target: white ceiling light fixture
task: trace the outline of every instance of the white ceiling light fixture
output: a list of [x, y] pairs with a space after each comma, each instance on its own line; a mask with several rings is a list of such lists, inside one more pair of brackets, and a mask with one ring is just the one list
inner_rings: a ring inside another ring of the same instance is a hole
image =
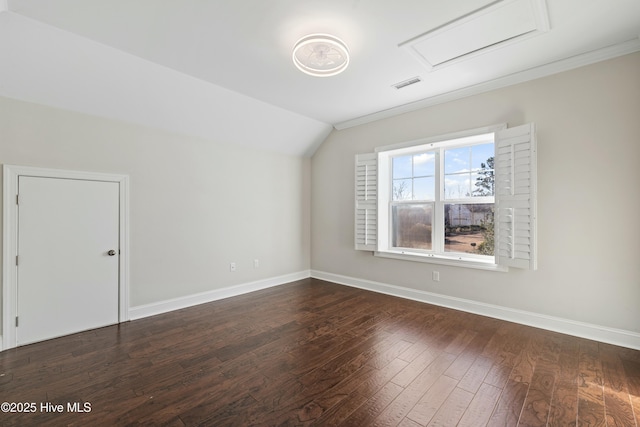
[[304, 37], [297, 41], [293, 50], [293, 61], [297, 68], [303, 72], [310, 75], [320, 77], [334, 76], [340, 73], [346, 69], [349, 63], [350, 58], [348, 49], [344, 42], [337, 37], [325, 34], [312, 34]]

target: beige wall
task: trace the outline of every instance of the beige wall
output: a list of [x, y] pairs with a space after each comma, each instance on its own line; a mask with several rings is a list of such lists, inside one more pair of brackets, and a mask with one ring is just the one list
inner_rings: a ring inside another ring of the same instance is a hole
[[[332, 133], [312, 158], [312, 226], [311, 265], [314, 270], [368, 280], [609, 327], [640, 333], [640, 54], [636, 53], [556, 75]], [[353, 166], [355, 153], [372, 152], [375, 147], [504, 122], [513, 126], [535, 121], [538, 133], [538, 159], [539, 269], [534, 272], [518, 270], [502, 273], [380, 258], [353, 249]], [[433, 269], [440, 271], [440, 283], [430, 280]]]
[[[312, 269], [626, 330], [640, 332], [640, 190], [640, 54], [634, 54], [557, 75], [333, 133], [310, 160], [297, 158], [199, 139], [4, 98], [0, 98], [0, 163], [124, 174], [131, 176], [131, 306], [137, 306], [296, 272]], [[539, 271], [498, 273], [379, 258], [353, 250], [353, 155], [384, 145], [503, 122], [513, 125], [536, 122], [539, 142]], [[431, 281], [431, 270], [440, 270], [441, 282]], [[238, 262], [238, 271], [230, 274], [228, 262]], [[253, 269], [252, 259], [260, 258], [260, 269]]]
[[[309, 226], [309, 196], [310, 160], [229, 145], [223, 142], [209, 141], [0, 97], [0, 163], [75, 170], [127, 174], [131, 177], [130, 266], [131, 307], [308, 270], [310, 237]], [[237, 272], [229, 272], [229, 261], [237, 262]], [[253, 269], [254, 258], [260, 259], [259, 269]]]

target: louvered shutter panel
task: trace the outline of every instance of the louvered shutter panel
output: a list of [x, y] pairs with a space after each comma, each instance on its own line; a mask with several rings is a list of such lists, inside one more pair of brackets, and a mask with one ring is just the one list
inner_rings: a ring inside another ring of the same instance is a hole
[[355, 164], [355, 249], [359, 250], [372, 251], [377, 250], [377, 153], [357, 154]]
[[537, 269], [536, 243], [536, 188], [537, 182], [535, 125], [532, 123], [496, 132], [495, 149], [496, 226], [495, 230], [496, 252], [497, 264], [506, 266], [533, 270]]

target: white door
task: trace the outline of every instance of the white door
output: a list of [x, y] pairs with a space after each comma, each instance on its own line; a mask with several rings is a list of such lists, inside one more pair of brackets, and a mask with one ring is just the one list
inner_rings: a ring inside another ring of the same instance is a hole
[[16, 344], [21, 345], [117, 323], [119, 318], [119, 183], [113, 182], [28, 176], [19, 176], [18, 183], [17, 313]]

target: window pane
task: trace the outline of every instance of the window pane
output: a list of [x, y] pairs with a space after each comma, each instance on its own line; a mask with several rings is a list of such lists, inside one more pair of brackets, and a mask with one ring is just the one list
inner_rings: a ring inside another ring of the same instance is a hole
[[471, 179], [470, 174], [466, 173], [467, 174], [449, 175], [445, 175], [444, 189], [444, 193], [445, 199], [457, 199], [469, 197], [471, 196]]
[[[472, 169], [476, 171], [481, 169], [493, 169], [494, 147], [494, 143], [485, 144], [477, 145], [471, 147], [472, 153]], [[482, 164], [484, 164], [484, 168], [483, 168]]]
[[470, 161], [471, 147], [461, 147], [459, 148], [445, 150], [444, 174], [448, 174], [470, 171]]
[[398, 180], [393, 180], [393, 200], [412, 200], [412, 179], [400, 179]]
[[415, 178], [413, 184], [413, 200], [435, 200], [435, 178], [431, 177], [427, 177], [425, 178]]
[[458, 252], [494, 256], [494, 204], [445, 204], [445, 252]]
[[397, 247], [420, 249], [430, 250], [432, 247], [432, 212], [433, 208], [432, 204], [403, 204], [392, 206], [392, 246]]
[[435, 176], [435, 153], [423, 153], [421, 154], [413, 156], [413, 175], [416, 177]]
[[484, 144], [472, 147], [472, 154], [474, 174], [472, 176], [472, 188], [474, 196], [494, 196], [494, 148], [493, 144]]
[[472, 186], [473, 196], [494, 196], [494, 170], [481, 170], [480, 172], [472, 174]]
[[393, 179], [408, 178], [412, 177], [412, 156], [407, 156], [393, 157], [393, 169], [392, 173], [393, 175]]

